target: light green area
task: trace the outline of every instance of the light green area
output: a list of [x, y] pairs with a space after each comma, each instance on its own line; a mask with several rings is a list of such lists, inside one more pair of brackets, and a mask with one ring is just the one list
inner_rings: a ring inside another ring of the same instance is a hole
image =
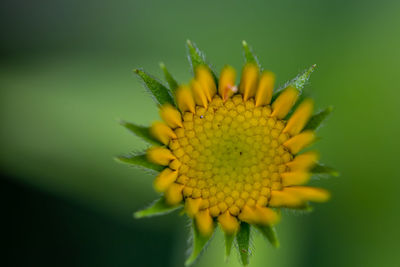
[[[38, 20], [33, 15], [43, 9], [39, 5], [30, 12], [24, 12], [16, 26], [10, 23], [14, 36], [3, 40], [6, 55], [0, 64], [0, 168], [20, 182], [78, 202], [125, 221], [129, 222], [132, 212], [144, 207], [158, 196], [152, 189], [152, 177], [143, 172], [115, 162], [115, 155], [143, 150], [147, 145], [119, 125], [119, 118], [146, 126], [158, 117], [156, 106], [131, 71], [140, 66], [150, 73], [162, 77], [159, 62], [164, 62], [175, 79], [189, 83], [191, 70], [185, 55], [185, 42], [189, 37], [206, 53], [207, 59], [218, 72], [227, 63], [240, 70], [243, 62], [241, 40], [246, 40], [252, 47], [263, 67], [276, 73], [279, 86], [313, 63], [318, 66], [304, 90], [314, 97], [318, 110], [333, 104], [335, 109], [318, 133], [323, 138], [314, 146], [321, 150], [321, 160], [339, 171], [342, 176], [313, 182], [332, 191], [332, 200], [315, 208], [313, 213], [302, 216], [285, 216], [278, 230], [281, 246], [277, 251], [263, 240], [261, 235], [255, 239], [255, 254], [249, 266], [399, 266], [400, 259], [397, 253], [400, 217], [398, 210], [400, 184], [398, 166], [400, 115], [398, 108], [400, 93], [398, 82], [400, 55], [400, 5], [398, 1], [260, 1], [226, 0], [218, 1], [142, 1], [96, 2], [96, 11], [87, 3], [71, 1], [63, 16], [42, 16], [43, 24], [27, 27]], [[237, 266], [237, 259], [232, 255], [228, 265], [224, 265], [224, 243], [222, 234], [215, 238], [197, 266]], [[168, 216], [164, 221], [142, 220], [143, 227], [157, 227], [166, 231], [176, 227], [175, 220], [184, 221], [180, 216]], [[177, 237], [173, 267], [183, 263], [186, 243]]]

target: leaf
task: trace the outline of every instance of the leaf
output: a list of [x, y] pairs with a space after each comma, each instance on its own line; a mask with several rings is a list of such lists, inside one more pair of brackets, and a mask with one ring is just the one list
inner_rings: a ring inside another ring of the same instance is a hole
[[120, 121], [120, 124], [126, 128], [135, 135], [145, 141], [150, 144], [162, 145], [162, 143], [161, 143], [153, 137], [150, 133], [150, 128], [148, 127], [136, 125], [136, 124], [124, 121]]
[[333, 108], [334, 107], [330, 106], [316, 114], [312, 116], [306, 125], [304, 129], [305, 130], [317, 130], [321, 124], [330, 114], [333, 110]]
[[203, 52], [198, 49], [196, 45], [189, 40], [187, 40], [188, 55], [189, 61], [193, 70], [193, 73], [195, 73], [196, 68], [201, 65], [207, 65], [205, 61], [205, 57]]
[[339, 176], [339, 172], [337, 171], [333, 168], [323, 165], [319, 163], [318, 163], [311, 169], [311, 173], [320, 175], [324, 175], [335, 176], [335, 177]]
[[152, 171], [153, 172], [161, 172], [165, 167], [166, 166], [162, 166], [149, 162], [144, 152], [140, 153], [132, 154], [128, 155], [124, 155], [116, 157], [116, 160], [120, 161], [120, 162], [132, 165], [136, 167]]
[[244, 222], [241, 222], [239, 232], [237, 233], [236, 240], [238, 246], [238, 250], [242, 264], [246, 267], [249, 263], [250, 249], [249, 251], [250, 241], [250, 225]]
[[168, 83], [171, 95], [174, 95], [175, 92], [178, 87], [179, 86], [177, 82], [172, 76], [166, 67], [164, 63], [160, 63], [160, 67], [162, 70], [164, 74], [165, 79], [167, 82]]
[[195, 71], [198, 66], [203, 65], [207, 67], [210, 71], [214, 79], [216, 84], [218, 84], [218, 79], [215, 73], [214, 72], [206, 62], [204, 54], [201, 50], [199, 50], [195, 44], [189, 40], [187, 40], [188, 58], [194, 74], [197, 72]]
[[260, 70], [262, 70], [261, 66], [257, 58], [250, 47], [249, 46], [245, 40], [243, 40], [242, 43], [243, 48], [244, 56], [246, 63], [252, 63], [258, 66]]
[[164, 215], [176, 210], [177, 209], [182, 207], [182, 205], [172, 206], [166, 204], [165, 201], [164, 197], [161, 198], [155, 201], [148, 207], [142, 210], [138, 211], [134, 213], [134, 217], [138, 219], [141, 218], [156, 216]]
[[230, 255], [231, 251], [231, 250], [235, 236], [234, 234], [225, 234], [225, 261], [227, 261]]
[[287, 82], [282, 86], [277, 89], [274, 94], [272, 98], [272, 101], [274, 101], [281, 92], [288, 87], [291, 86], [295, 88], [301, 93], [302, 93], [302, 89], [303, 89], [306, 83], [309, 79], [311, 75], [315, 69], [316, 68], [316, 64], [313, 65], [304, 71], [288, 82]]
[[142, 70], [140, 69], [135, 69], [134, 72], [143, 80], [145, 87], [151, 94], [155, 102], [159, 105], [163, 105], [167, 103], [174, 105], [174, 102], [172, 97], [168, 89], [158, 81]]
[[276, 248], [278, 248], [280, 244], [279, 245], [279, 240], [278, 240], [276, 231], [275, 227], [271, 226], [256, 226], [256, 227], [263, 236], [267, 238], [272, 245]]
[[200, 234], [195, 224], [195, 223], [193, 219], [192, 226], [193, 237], [192, 240], [192, 249], [191, 254], [187, 260], [185, 262], [185, 266], [189, 266], [193, 264], [198, 258], [203, 251], [204, 251], [208, 244], [210, 239], [211, 239], [212, 235], [206, 237]]
[[309, 79], [311, 75], [315, 69], [316, 68], [316, 64], [314, 64], [296, 77], [291, 81], [290, 82], [289, 84], [300, 91], [302, 90]]

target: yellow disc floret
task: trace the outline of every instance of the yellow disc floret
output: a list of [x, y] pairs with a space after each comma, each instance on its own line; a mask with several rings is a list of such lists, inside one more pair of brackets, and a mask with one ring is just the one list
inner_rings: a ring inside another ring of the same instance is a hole
[[258, 201], [267, 206], [271, 187], [282, 189], [281, 173], [287, 172], [288, 168], [285, 164], [292, 160], [292, 156], [283, 143], [289, 139], [289, 135], [283, 132], [284, 122], [273, 117], [262, 117], [262, 114], [271, 114], [271, 107], [255, 107], [253, 98], [243, 102], [241, 94], [223, 102], [219, 96], [215, 96], [207, 109], [197, 106], [196, 113], [192, 116], [184, 114], [183, 127], [176, 129], [175, 133], [178, 137], [174, 143], [172, 152], [182, 164], [178, 183], [185, 185], [185, 195], [186, 199], [201, 199], [205, 206], [211, 209], [211, 216], [216, 217], [228, 210], [241, 210], [243, 205], [254, 206]]

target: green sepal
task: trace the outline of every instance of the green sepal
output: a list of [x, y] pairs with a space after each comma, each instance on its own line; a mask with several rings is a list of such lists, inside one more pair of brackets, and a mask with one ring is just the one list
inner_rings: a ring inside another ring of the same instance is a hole
[[231, 253], [231, 251], [233, 243], [235, 236], [235, 234], [224, 234], [225, 240], [225, 261], [227, 261]]
[[288, 86], [292, 86], [297, 89], [297, 90], [302, 91], [302, 90], [309, 79], [311, 75], [314, 71], [316, 67], [316, 64], [313, 65], [304, 71], [292, 80], [290, 81]]
[[201, 235], [193, 219], [192, 224], [192, 250], [190, 255], [186, 261], [185, 262], [185, 266], [189, 266], [193, 264], [199, 257], [205, 249], [209, 243], [209, 241], [213, 235], [212, 233], [210, 236], [205, 236]]
[[270, 243], [276, 248], [277, 248], [280, 246], [275, 227], [271, 226], [256, 226], [256, 227], [261, 234], [266, 238], [267, 238]]
[[339, 176], [339, 172], [333, 168], [331, 167], [329, 167], [319, 163], [317, 163], [311, 170], [310, 172], [313, 174], [320, 175], [336, 176], [335, 177]]
[[296, 88], [302, 94], [302, 90], [312, 74], [316, 67], [316, 63], [304, 71], [288, 82], [287, 82], [282, 86], [277, 89], [274, 93], [273, 98], [272, 96], [272, 101], [274, 101], [281, 92], [285, 89], [291, 86], [292, 87]]
[[161, 62], [160, 65], [160, 67], [164, 74], [165, 79], [167, 82], [172, 96], [175, 92], [179, 85], [177, 81], [175, 80], [166, 67], [164, 63]]
[[331, 106], [323, 110], [312, 116], [304, 128], [304, 130], [317, 130], [321, 124], [330, 114], [333, 110], [333, 107]]
[[197, 48], [196, 44], [192, 42], [189, 40], [187, 40], [188, 59], [191, 66], [194, 74], [196, 73], [196, 68], [201, 65], [203, 65], [207, 67], [210, 71], [213, 77], [216, 84], [218, 85], [218, 79], [215, 73], [214, 72], [206, 62], [204, 53], [200, 50]]
[[165, 167], [166, 166], [161, 166], [150, 162], [148, 161], [145, 152], [140, 152], [142, 153], [134, 153], [126, 155], [117, 156], [115, 159], [120, 162], [132, 165], [138, 168], [144, 169], [149, 171], [152, 172], [161, 172]]
[[262, 69], [257, 57], [256, 56], [253, 52], [251, 48], [244, 39], [242, 42], [243, 51], [246, 64], [247, 63], [252, 63], [258, 66], [258, 67], [261, 71]]
[[133, 214], [134, 218], [138, 218], [136, 219], [142, 218], [156, 216], [164, 215], [174, 211], [177, 209], [182, 207], [182, 205], [171, 206], [167, 204], [166, 205], [165, 199], [166, 198], [162, 197], [161, 198], [155, 201], [148, 207], [142, 210], [138, 211]]
[[150, 127], [143, 126], [137, 125], [133, 123], [128, 122], [121, 120], [120, 123], [123, 126], [135, 135], [143, 140], [149, 144], [162, 145], [162, 143], [157, 140], [151, 135], [150, 131]]
[[246, 266], [249, 264], [250, 248], [250, 227], [249, 223], [241, 222], [239, 231], [238, 232], [236, 236], [236, 240], [238, 247], [238, 251], [242, 265]]
[[174, 105], [174, 102], [168, 88], [167, 88], [154, 78], [142, 70], [140, 69], [135, 69], [134, 71], [143, 81], [145, 85], [145, 87], [151, 94], [155, 102], [159, 105], [163, 105], [167, 103]]

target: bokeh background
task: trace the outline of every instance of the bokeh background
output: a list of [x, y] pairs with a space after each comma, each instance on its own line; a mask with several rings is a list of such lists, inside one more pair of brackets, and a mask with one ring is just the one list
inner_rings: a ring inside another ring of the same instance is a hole
[[[332, 191], [333, 197], [329, 203], [315, 206], [314, 213], [303, 215], [287, 212], [278, 228], [282, 248], [275, 250], [259, 236], [254, 237], [254, 254], [250, 266], [400, 266], [399, 244], [400, 232], [398, 152], [400, 148], [399, 76], [400, 64], [400, 1], [330, 1], [308, 0], [258, 1], [221, 0], [217, 1], [153, 0], [141, 1], [3, 0], [0, 5], [1, 52], [0, 71], [0, 130], [1, 212], [2, 266], [169, 266], [178, 267], [183, 265], [189, 231], [187, 219], [177, 214], [149, 219], [134, 220], [131, 213], [151, 202], [156, 196], [151, 187], [153, 177], [112, 160], [115, 155], [145, 148], [145, 144], [117, 124], [120, 118], [144, 124], [158, 118], [156, 107], [132, 73], [133, 68], [142, 67], [154, 75], [162, 76], [157, 64], [162, 60], [180, 81], [189, 82], [190, 70], [185, 53], [185, 40], [189, 38], [198, 44], [218, 71], [226, 63], [240, 69], [243, 63], [241, 42], [244, 38], [252, 45], [264, 67], [276, 72], [279, 85], [294, 77], [298, 72], [315, 63], [319, 65], [306, 88], [316, 100], [319, 109], [333, 104], [335, 111], [319, 134], [322, 138], [316, 147], [322, 151], [322, 160], [340, 171], [341, 177], [318, 179], [315, 183]], [[223, 236], [219, 232], [205, 254], [195, 266], [239, 266], [235, 253], [228, 263], [223, 262]]]

